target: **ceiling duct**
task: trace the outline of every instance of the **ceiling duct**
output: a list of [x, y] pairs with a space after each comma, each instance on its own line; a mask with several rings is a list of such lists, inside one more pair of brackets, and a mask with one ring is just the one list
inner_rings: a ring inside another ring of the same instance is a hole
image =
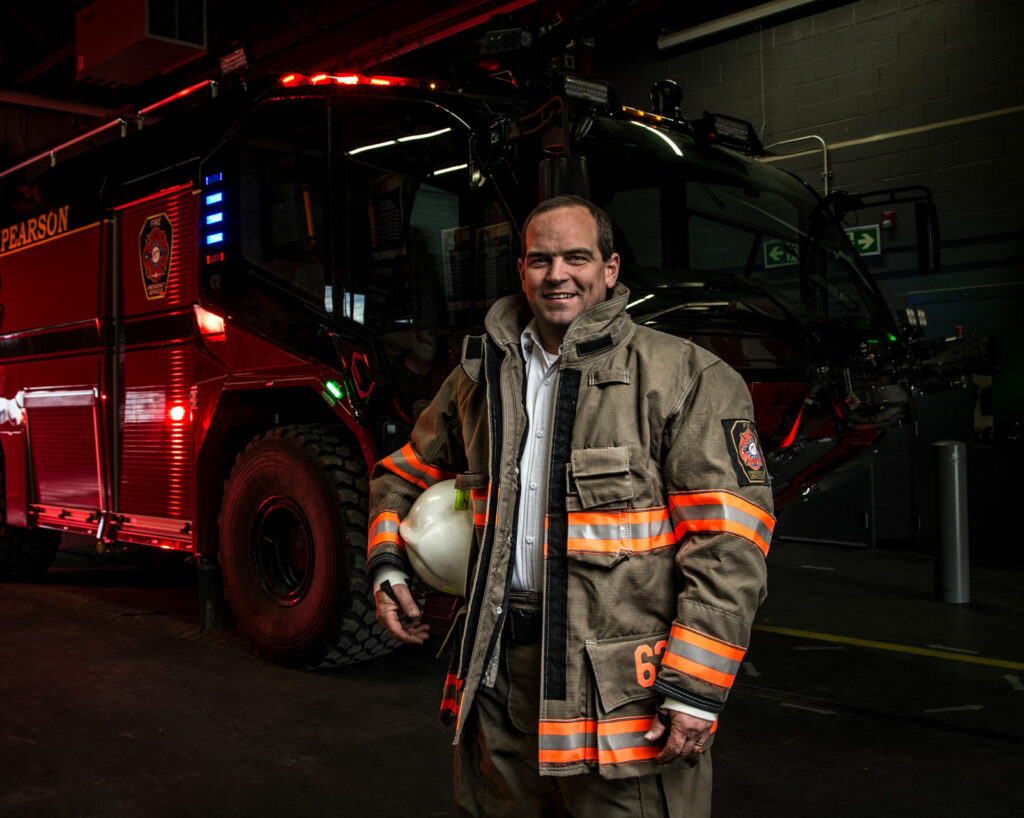
[[103, 84], [134, 85], [171, 70], [205, 53], [206, 47], [206, 0], [95, 0], [78, 12], [76, 19], [76, 74], [78, 80]]

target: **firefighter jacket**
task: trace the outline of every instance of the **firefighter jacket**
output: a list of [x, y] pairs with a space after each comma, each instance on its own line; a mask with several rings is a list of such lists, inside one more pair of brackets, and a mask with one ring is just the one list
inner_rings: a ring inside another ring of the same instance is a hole
[[[749, 393], [739, 374], [712, 354], [688, 341], [635, 325], [625, 311], [629, 291], [620, 283], [605, 301], [577, 316], [566, 332], [559, 361], [551, 435], [549, 492], [544, 553], [542, 672], [538, 758], [542, 775], [570, 775], [595, 769], [611, 779], [659, 772], [655, 758], [661, 746], [643, 739], [663, 695], [717, 714], [721, 711], [745, 652], [755, 611], [765, 594], [765, 560], [774, 524], [768, 472], [756, 439]], [[378, 463], [372, 473], [368, 569], [391, 564], [409, 571], [397, 525], [420, 492], [434, 482], [457, 476], [457, 486], [471, 490], [476, 523], [475, 557], [442, 709], [456, 718], [456, 742], [481, 684], [494, 683], [500, 633], [507, 613], [517, 537], [518, 465], [526, 431], [521, 333], [531, 316], [521, 295], [498, 300], [485, 319], [486, 334], [465, 339], [462, 366], [455, 369], [418, 420], [409, 443]]]

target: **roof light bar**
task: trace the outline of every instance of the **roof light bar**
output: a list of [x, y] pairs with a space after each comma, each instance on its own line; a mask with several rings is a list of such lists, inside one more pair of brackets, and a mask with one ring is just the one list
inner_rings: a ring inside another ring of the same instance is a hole
[[699, 124], [698, 135], [709, 141], [740, 149], [748, 153], [760, 155], [764, 152], [752, 123], [723, 115], [706, 111]]
[[312, 85], [322, 85], [333, 84], [347, 86], [358, 86], [365, 85], [381, 87], [419, 87], [423, 85], [432, 89], [437, 86], [432, 83], [425, 84], [420, 81], [406, 78], [386, 76], [370, 76], [352, 73], [335, 75], [321, 72], [309, 76], [296, 73], [292, 73], [282, 76], [279, 81], [281, 85], [292, 86], [307, 84]]
[[599, 106], [608, 107], [610, 97], [608, 83], [565, 74], [564, 80], [566, 97], [583, 100]]

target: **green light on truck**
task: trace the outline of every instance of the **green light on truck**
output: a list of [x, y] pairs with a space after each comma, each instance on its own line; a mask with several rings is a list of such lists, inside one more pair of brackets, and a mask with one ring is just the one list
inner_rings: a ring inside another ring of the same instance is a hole
[[326, 381], [325, 384], [326, 389], [328, 390], [335, 399], [340, 399], [343, 393], [341, 388], [336, 382], [332, 381]]

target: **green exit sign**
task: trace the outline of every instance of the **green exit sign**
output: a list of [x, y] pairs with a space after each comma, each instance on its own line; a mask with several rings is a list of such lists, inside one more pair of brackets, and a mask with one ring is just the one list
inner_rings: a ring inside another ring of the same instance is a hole
[[766, 268], [772, 268], [796, 264], [800, 260], [797, 244], [779, 239], [769, 239], [764, 242], [764, 263]]
[[[773, 268], [793, 265], [799, 263], [799, 249], [796, 243], [778, 239], [767, 239], [763, 245], [765, 268]], [[880, 229], [878, 225], [849, 227], [845, 231], [849, 240], [861, 256], [874, 256], [881, 255]]]
[[861, 256], [872, 256], [881, 255], [880, 230], [878, 225], [847, 227], [846, 232], [848, 238]]

